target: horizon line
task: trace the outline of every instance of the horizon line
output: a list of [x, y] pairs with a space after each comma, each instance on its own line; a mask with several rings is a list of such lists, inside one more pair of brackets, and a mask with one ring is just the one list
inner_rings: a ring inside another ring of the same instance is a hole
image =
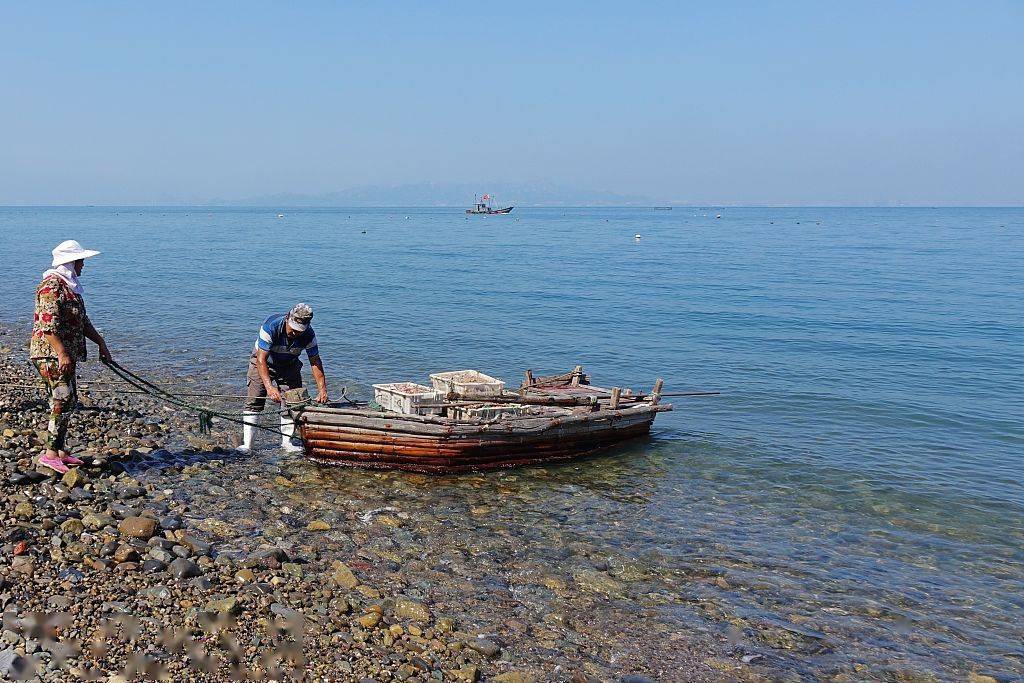
[[[710, 203], [677, 204], [673, 203], [645, 204], [517, 204], [513, 208], [562, 209], [590, 208], [595, 209], [647, 209], [668, 208], [677, 209], [717, 208], [721, 209], [738, 208], [884, 208], [888, 209], [911, 208], [1024, 208], [1024, 202], [1019, 203], [993, 204], [891, 203], [880, 204], [806, 204]], [[416, 205], [412, 204], [376, 205], [256, 204], [164, 204], [152, 203], [92, 204], [73, 203], [69, 204], [0, 204], [0, 209], [65, 208], [147, 208], [180, 209], [196, 208], [209, 209], [271, 209], [275, 207], [294, 209], [463, 209], [464, 205]]]

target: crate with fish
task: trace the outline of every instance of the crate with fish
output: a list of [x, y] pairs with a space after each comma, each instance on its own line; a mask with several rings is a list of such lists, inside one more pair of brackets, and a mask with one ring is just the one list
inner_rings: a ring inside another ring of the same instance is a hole
[[433, 388], [443, 397], [451, 395], [458, 397], [469, 397], [500, 396], [503, 392], [505, 384], [504, 382], [475, 370], [461, 370], [449, 372], [435, 373], [430, 375]]

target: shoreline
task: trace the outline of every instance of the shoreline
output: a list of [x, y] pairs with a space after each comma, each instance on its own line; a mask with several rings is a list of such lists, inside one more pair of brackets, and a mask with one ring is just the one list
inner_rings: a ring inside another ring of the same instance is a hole
[[[232, 655], [253, 672], [265, 664], [268, 651], [305, 659], [292, 674], [312, 680], [599, 681], [711, 680], [721, 673], [702, 661], [721, 645], [698, 646], [688, 638], [673, 638], [670, 656], [660, 659], [639, 652], [617, 667], [609, 651], [603, 659], [580, 651], [587, 638], [575, 635], [570, 656], [553, 651], [571, 622], [583, 632], [587, 615], [549, 614], [535, 628], [524, 623], [505, 633], [481, 632], [473, 617], [430, 600], [430, 584], [416, 575], [437, 573], [412, 557], [390, 554], [380, 546], [405, 544], [416, 516], [392, 506], [300, 516], [296, 508], [315, 494], [317, 470], [264, 449], [246, 459], [224, 448], [234, 435], [234, 425], [220, 422], [207, 437], [193, 434], [196, 420], [139, 395], [100, 394], [80, 389], [81, 406], [71, 421], [72, 448], [87, 464], [62, 477], [37, 471], [30, 457], [36, 454], [45, 400], [43, 394], [27, 388], [6, 388], [0, 400], [0, 459], [4, 484], [0, 507], [0, 596], [5, 617], [0, 663], [10, 673], [37, 667], [43, 679], [118, 674], [134, 666], [159, 667], [174, 678], [198, 675], [183, 652], [166, 647], [163, 630], [186, 634], [196, 660], [211, 669], [200, 677], [227, 681]], [[34, 383], [19, 326], [0, 325], [0, 381]], [[238, 535], [240, 520], [231, 508], [261, 494], [275, 501], [250, 521], [259, 533]], [[43, 640], [33, 633], [31, 613], [66, 616], [56, 642]], [[113, 636], [137, 629], [148, 663], [131, 662], [132, 649]], [[614, 581], [606, 568], [591, 568], [585, 578], [599, 597]], [[238, 642], [234, 654], [217, 645], [214, 635], [221, 628]], [[105, 653], [74, 653], [98, 637], [109, 645]], [[483, 588], [488, 576], [463, 577], [470, 592]], [[267, 634], [275, 625], [290, 635], [278, 640]], [[551, 579], [547, 590], [565, 590], [564, 581]], [[91, 378], [98, 364], [91, 361], [81, 374]], [[509, 605], [507, 619], [522, 618]], [[760, 679], [751, 667], [746, 677]]]
[[[110, 638], [107, 653], [58, 659], [74, 641], [85, 645], [105, 633], [102, 623], [128, 619], [112, 630], [116, 637], [138, 630], [142, 651], [175, 679], [229, 680], [232, 655], [248, 670], [265, 670], [267, 652], [302, 654], [302, 666], [284, 680], [569, 682], [860, 680], [936, 681], [962, 677], [975, 683], [1003, 681], [979, 666], [942, 660], [926, 661], [813, 617], [816, 610], [837, 606], [827, 599], [782, 588], [786, 575], [733, 557], [715, 534], [683, 554], [664, 553], [658, 537], [635, 525], [644, 504], [640, 479], [660, 475], [661, 456], [656, 445], [641, 448], [642, 464], [614, 453], [579, 463], [446, 477], [319, 466], [279, 452], [264, 434], [250, 457], [234, 453], [237, 426], [215, 419], [211, 435], [199, 435], [197, 418], [140, 396], [81, 392], [83, 405], [72, 419], [71, 435], [83, 437], [74, 450], [89, 463], [68, 480], [32, 473], [33, 435], [42, 426], [44, 393], [20, 388], [0, 393], [0, 606], [7, 616], [0, 640], [0, 674], [37, 657], [47, 680], [84, 680], [93, 666], [107, 678], [127, 669], [130, 651]], [[27, 359], [25, 326], [0, 323], [0, 382], [36, 383]], [[152, 380], [228, 394], [239, 391], [200, 370], [194, 377], [153, 370]], [[32, 636], [33, 612], [70, 615], [58, 645]], [[182, 651], [168, 647], [164, 632], [183, 633], [212, 672], [201, 673]], [[844, 604], [853, 618], [880, 618], [878, 602]], [[100, 364], [92, 360], [81, 371], [82, 380], [107, 381]], [[241, 648], [233, 654], [218, 643], [220, 628]], [[637, 542], [621, 548], [622, 529]], [[269, 631], [302, 635], [274, 639]]]

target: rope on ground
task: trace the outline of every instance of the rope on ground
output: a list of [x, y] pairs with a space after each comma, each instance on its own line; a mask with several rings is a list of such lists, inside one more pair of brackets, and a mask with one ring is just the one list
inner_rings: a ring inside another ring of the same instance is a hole
[[[126, 389], [97, 389], [93, 387], [98, 384], [102, 386], [133, 386], [126, 383], [109, 383], [83, 382], [78, 384], [79, 389], [93, 393], [118, 394], [149, 394], [145, 391]], [[181, 397], [212, 398], [239, 399], [248, 399], [248, 395], [234, 394], [221, 394], [199, 393], [182, 392], [174, 395]], [[5, 387], [33, 389], [41, 390], [45, 388], [40, 384], [5, 382], [0, 382], [0, 386]]]

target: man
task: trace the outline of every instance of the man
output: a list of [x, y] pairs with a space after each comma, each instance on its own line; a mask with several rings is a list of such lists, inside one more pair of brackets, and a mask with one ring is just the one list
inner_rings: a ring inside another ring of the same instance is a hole
[[[243, 441], [237, 450], [246, 453], [251, 452], [256, 423], [268, 397], [277, 404], [282, 401], [282, 392], [302, 386], [300, 354], [305, 351], [312, 368], [312, 373], [318, 387], [317, 402], [325, 404], [328, 400], [325, 376], [315, 334], [310, 324], [313, 314], [312, 308], [303, 303], [298, 303], [286, 314], [272, 315], [262, 324], [251, 355], [247, 376], [247, 400], [244, 411]], [[281, 413], [282, 448], [289, 453], [304, 450], [293, 442], [294, 422], [287, 413]]]

